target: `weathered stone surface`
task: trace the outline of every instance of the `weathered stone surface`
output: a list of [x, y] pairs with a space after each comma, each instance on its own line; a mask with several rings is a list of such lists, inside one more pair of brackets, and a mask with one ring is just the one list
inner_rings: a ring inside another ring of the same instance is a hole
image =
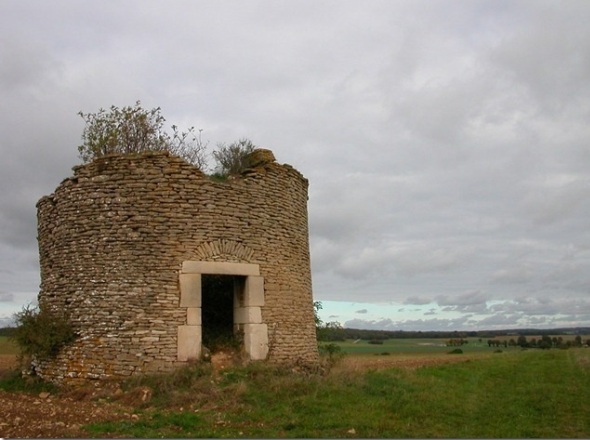
[[245, 337], [244, 338], [245, 351], [250, 355], [251, 359], [256, 360], [262, 360], [267, 358], [269, 348], [268, 331], [266, 324], [247, 324], [243, 325]]
[[201, 308], [201, 275], [193, 273], [182, 273], [179, 275], [180, 289], [180, 307]]
[[187, 325], [201, 325], [201, 309], [200, 307], [198, 308], [187, 308]]
[[269, 163], [275, 162], [275, 157], [271, 150], [265, 149], [257, 149], [248, 155], [247, 160], [250, 167], [256, 167], [264, 164]]
[[262, 323], [261, 311], [260, 307], [238, 307], [234, 309], [234, 324], [246, 324], [250, 323], [257, 324]]
[[264, 281], [263, 277], [251, 276], [246, 279], [244, 290], [245, 290], [245, 300], [242, 306], [247, 307], [257, 306], [258, 307], [262, 307], [265, 305], [264, 300]]
[[233, 263], [229, 264], [225, 262], [188, 261], [182, 263], [182, 274], [208, 274], [231, 275], [259, 275], [259, 265], [255, 264]]
[[199, 358], [201, 351], [201, 333], [202, 329], [201, 326], [195, 326], [187, 325], [178, 327], [178, 355], [177, 353], [178, 360], [183, 361], [197, 360]]
[[[43, 197], [38, 203], [38, 229], [41, 272], [40, 304], [68, 312], [80, 337], [51, 361], [41, 362], [37, 368], [39, 375], [54, 381], [81, 381], [93, 378], [101, 379], [170, 370], [185, 363], [197, 348], [185, 338], [182, 344], [178, 336], [200, 330], [200, 288], [196, 285], [200, 270], [227, 270], [223, 263], [236, 263], [250, 272], [238, 274], [245, 277], [246, 303], [239, 306], [259, 308], [262, 323], [247, 323], [266, 327], [252, 327], [253, 337], [248, 343], [259, 358], [278, 363], [306, 362], [312, 364], [318, 361], [313, 314], [307, 219], [307, 180], [292, 167], [275, 163], [273, 154], [261, 153], [262, 160], [242, 177], [225, 182], [215, 182], [181, 159], [164, 152], [136, 155], [111, 155], [74, 168], [74, 176], [64, 180], [50, 196]], [[197, 273], [185, 273], [192, 268]], [[193, 328], [179, 331], [184, 326]]]

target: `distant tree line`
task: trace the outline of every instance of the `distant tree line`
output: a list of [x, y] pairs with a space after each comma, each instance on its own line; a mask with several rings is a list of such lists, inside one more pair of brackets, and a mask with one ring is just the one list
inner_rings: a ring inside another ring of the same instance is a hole
[[[314, 302], [317, 337], [319, 341], [334, 342], [348, 340], [365, 340], [375, 344], [388, 339], [412, 339], [419, 338], [436, 339], [447, 339], [446, 346], [460, 346], [468, 343], [467, 338], [479, 338], [482, 342], [487, 339], [490, 347], [510, 346], [545, 347], [551, 340], [551, 347], [559, 347], [569, 344], [560, 337], [550, 336], [557, 334], [568, 335], [566, 334], [576, 335], [575, 341], [569, 341], [570, 345], [575, 346], [585, 345], [580, 335], [590, 335], [590, 327], [565, 328], [553, 329], [518, 329], [467, 331], [416, 331], [394, 330], [375, 330], [346, 328], [337, 322], [330, 322], [326, 323], [321, 320], [318, 313], [322, 308], [321, 301]], [[527, 336], [542, 336], [538, 340], [534, 338], [527, 340]], [[509, 336], [514, 336], [514, 339], [503, 341]], [[584, 342], [590, 346], [590, 339]], [[498, 337], [503, 337], [503, 339], [492, 339]]]
[[581, 335], [576, 335], [573, 340], [564, 340], [562, 336], [552, 336], [545, 334], [538, 339], [533, 337], [529, 341], [525, 335], [519, 335], [517, 339], [512, 338], [508, 340], [496, 340], [492, 339], [488, 340], [488, 345], [491, 347], [498, 347], [502, 345], [505, 347], [509, 346], [514, 347], [518, 346], [524, 348], [538, 348], [543, 349], [558, 348], [581, 347], [584, 345], [590, 346], [590, 339], [583, 341]]
[[[467, 338], [478, 338], [484, 340], [499, 337], [505, 337], [513, 335], [515, 339], [519, 336], [548, 336], [558, 334], [590, 334], [590, 328], [561, 329], [541, 330], [528, 330], [518, 331], [514, 330], [474, 331], [416, 331], [394, 330], [376, 330], [345, 328], [346, 327], [331, 325], [329, 331], [322, 331], [321, 336], [326, 340], [339, 341], [349, 339], [372, 340], [403, 339], [425, 338], [432, 339], [447, 339], [446, 344], [452, 346], [459, 346], [465, 343]], [[498, 340], [499, 344], [503, 341]]]
[[15, 331], [15, 327], [2, 327], [4, 328], [0, 328], [0, 336], [8, 337], [13, 336]]

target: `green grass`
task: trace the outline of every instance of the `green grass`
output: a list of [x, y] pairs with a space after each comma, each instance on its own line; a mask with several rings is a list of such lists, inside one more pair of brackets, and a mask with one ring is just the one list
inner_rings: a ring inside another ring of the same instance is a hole
[[13, 340], [6, 336], [0, 336], [0, 355], [14, 355], [19, 354], [19, 350], [18, 347]]
[[[181, 374], [186, 393], [194, 398], [177, 401], [178, 396], [162, 395], [152, 408], [142, 408], [139, 420], [93, 424], [88, 426], [89, 433], [94, 436], [177, 437], [255, 437], [377, 438], [390, 437], [425, 438], [527, 438], [534, 437], [587, 438], [590, 434], [590, 349], [507, 351], [458, 363], [412, 369], [393, 368], [360, 372], [338, 369], [326, 376], [306, 376], [293, 374], [288, 371], [261, 365], [228, 370], [215, 379], [205, 377], [200, 369], [192, 380]], [[184, 408], [171, 410], [181, 402]]]
[[16, 369], [11, 371], [6, 371], [0, 372], [0, 390], [11, 392], [20, 392], [33, 394], [37, 394], [41, 392], [46, 391], [54, 393], [58, 391], [58, 388], [52, 384], [41, 380], [35, 377], [23, 377], [20, 370]]
[[[19, 368], [15, 368], [10, 370], [6, 370], [0, 369], [0, 390], [11, 392], [21, 392], [35, 394], [43, 391], [56, 392], [57, 388], [53, 384], [45, 382], [35, 377], [23, 377]], [[0, 356], [11, 355], [19, 355], [20, 352], [17, 345], [11, 338], [4, 336], [0, 336]]]
[[89, 431], [95, 434], [110, 434], [116, 432], [125, 432], [125, 435], [134, 438], [144, 438], [153, 437], [153, 433], [157, 432], [160, 438], [192, 437], [194, 433], [198, 430], [194, 429], [202, 424], [202, 418], [198, 414], [185, 412], [183, 413], [167, 413], [155, 412], [148, 418], [144, 418], [137, 421], [107, 422], [92, 426]]

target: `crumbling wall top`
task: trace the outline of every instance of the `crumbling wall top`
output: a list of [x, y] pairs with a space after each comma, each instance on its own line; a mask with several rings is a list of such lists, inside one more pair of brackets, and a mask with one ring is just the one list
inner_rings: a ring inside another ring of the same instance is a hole
[[[209, 176], [195, 166], [176, 156], [167, 151], [156, 151], [131, 154], [122, 154], [118, 153], [105, 155], [97, 158], [91, 162], [85, 164], [77, 165], [72, 168], [74, 176], [65, 179], [61, 184], [67, 184], [69, 180], [75, 183], [79, 179], [90, 178], [101, 174], [108, 171], [112, 166], [116, 167], [116, 163], [125, 160], [128, 167], [128, 172], [139, 172], [143, 167], [142, 162], [147, 161], [157, 162], [161, 160], [164, 171], [168, 170], [173, 171], [166, 164], [173, 164], [180, 167], [187, 173], [200, 178], [209, 178]], [[272, 150], [259, 148], [248, 155], [247, 159], [248, 163], [248, 168], [242, 172], [241, 176], [230, 176], [230, 182], [240, 178], [259, 177], [264, 176], [269, 169], [280, 169], [296, 176], [307, 184], [307, 180], [298, 170], [287, 164], [281, 164], [277, 163]], [[179, 172], [175, 169], [174, 173]]]

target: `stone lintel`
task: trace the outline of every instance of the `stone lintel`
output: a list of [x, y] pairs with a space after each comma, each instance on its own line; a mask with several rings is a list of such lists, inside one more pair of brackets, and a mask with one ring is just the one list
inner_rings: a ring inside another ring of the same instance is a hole
[[212, 274], [221, 275], [256, 276], [260, 275], [259, 264], [239, 263], [215, 262], [189, 261], [184, 261], [182, 264], [182, 269], [181, 274]]

